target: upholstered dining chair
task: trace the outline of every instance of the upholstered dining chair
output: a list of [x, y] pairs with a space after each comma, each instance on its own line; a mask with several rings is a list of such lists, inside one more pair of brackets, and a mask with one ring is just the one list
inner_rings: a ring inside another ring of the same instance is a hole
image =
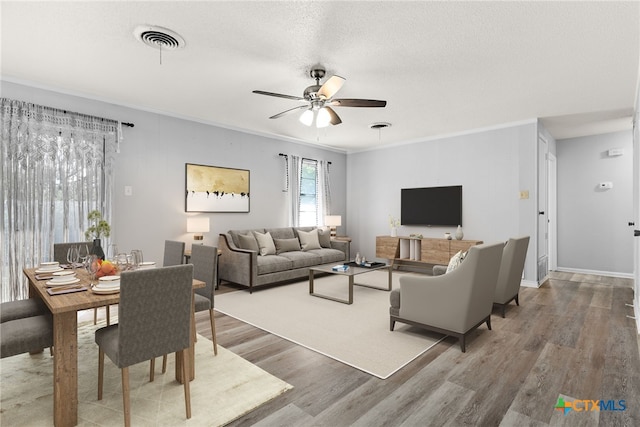
[[[121, 369], [125, 426], [130, 426], [129, 366], [173, 352], [181, 352], [183, 378], [189, 378], [189, 357], [192, 298], [193, 265], [180, 265], [160, 268], [122, 272], [121, 276], [118, 324], [101, 328], [95, 331], [95, 340], [99, 347], [98, 400], [102, 399], [105, 354]], [[189, 381], [184, 381], [186, 417], [191, 419], [191, 411]]]
[[511, 238], [507, 241], [504, 247], [499, 275], [497, 281], [494, 298], [494, 306], [500, 307], [502, 316], [504, 319], [506, 307], [513, 299], [519, 307], [519, 292], [530, 236], [522, 236], [524, 237]]
[[27, 352], [39, 350], [47, 347], [51, 348], [53, 344], [53, 321], [52, 316], [44, 303], [38, 298], [13, 301], [0, 303], [0, 358], [8, 357]]
[[[217, 344], [214, 313], [214, 302], [215, 286], [217, 282], [217, 263], [218, 251], [217, 247], [202, 245], [193, 245], [191, 255], [191, 263], [194, 269], [193, 278], [205, 282], [205, 287], [196, 289], [194, 296], [196, 312], [207, 310], [209, 311], [210, 323], [212, 336], [214, 355], [217, 355]], [[166, 373], [167, 359], [167, 355], [163, 355], [162, 373]], [[151, 368], [153, 371], [153, 363]]]
[[92, 248], [93, 243], [89, 241], [84, 241], [80, 242], [55, 243], [54, 244], [54, 248], [53, 261], [56, 261], [62, 264], [67, 264], [67, 253], [69, 248], [73, 246], [83, 245], [87, 245], [90, 252]]
[[400, 277], [400, 288], [392, 291], [390, 297], [390, 330], [393, 331], [396, 321], [420, 327], [440, 333], [458, 337], [462, 353], [466, 351], [465, 342], [467, 335], [485, 322], [490, 331], [491, 327], [490, 319], [493, 303], [493, 298], [502, 256], [503, 243], [477, 245], [471, 247], [463, 263], [456, 269], [446, 274], [438, 276], [425, 276], [404, 275]]
[[163, 266], [170, 266], [179, 265], [184, 263], [185, 243], [178, 241], [165, 240], [164, 252], [163, 257]]

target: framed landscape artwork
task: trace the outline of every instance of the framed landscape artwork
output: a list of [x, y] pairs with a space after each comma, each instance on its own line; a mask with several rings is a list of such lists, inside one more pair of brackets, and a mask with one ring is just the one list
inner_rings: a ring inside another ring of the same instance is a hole
[[250, 206], [249, 198], [250, 178], [250, 171], [246, 170], [194, 164], [187, 163], [185, 181], [186, 185], [185, 212], [249, 212]]

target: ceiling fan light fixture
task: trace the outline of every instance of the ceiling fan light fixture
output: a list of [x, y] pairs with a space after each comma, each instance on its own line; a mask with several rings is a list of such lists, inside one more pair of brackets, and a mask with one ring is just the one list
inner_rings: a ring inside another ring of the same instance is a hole
[[331, 117], [329, 113], [325, 108], [322, 108], [318, 110], [318, 111], [316, 119], [316, 127], [319, 128], [327, 127], [330, 123], [331, 119]]
[[301, 123], [307, 126], [311, 126], [313, 122], [314, 116], [312, 109], [307, 109], [300, 115], [299, 120]]

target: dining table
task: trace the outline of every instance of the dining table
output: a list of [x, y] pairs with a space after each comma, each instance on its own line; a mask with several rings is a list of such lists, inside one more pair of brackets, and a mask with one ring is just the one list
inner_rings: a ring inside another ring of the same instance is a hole
[[[74, 426], [78, 424], [78, 320], [78, 311], [102, 307], [119, 303], [121, 293], [105, 294], [98, 294], [91, 291], [92, 278], [89, 272], [81, 268], [76, 269], [76, 276], [80, 281], [76, 284], [87, 289], [83, 291], [50, 295], [43, 275], [36, 273], [37, 268], [24, 268], [23, 272], [29, 281], [29, 297], [42, 299], [52, 314], [53, 322], [53, 405], [54, 426], [59, 427]], [[191, 337], [191, 346], [189, 353], [191, 380], [195, 379], [195, 360], [194, 356], [195, 332], [195, 304], [192, 296]], [[182, 383], [183, 379], [180, 368], [182, 361], [176, 352], [176, 379]], [[193, 290], [205, 287], [205, 282], [193, 278]]]

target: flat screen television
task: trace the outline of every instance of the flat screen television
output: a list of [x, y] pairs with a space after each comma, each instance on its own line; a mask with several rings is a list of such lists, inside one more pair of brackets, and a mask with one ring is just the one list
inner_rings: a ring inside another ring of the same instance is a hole
[[462, 225], [462, 186], [443, 186], [441, 187], [411, 188], [401, 189], [401, 225], [407, 225], [440, 226], [453, 226]]

